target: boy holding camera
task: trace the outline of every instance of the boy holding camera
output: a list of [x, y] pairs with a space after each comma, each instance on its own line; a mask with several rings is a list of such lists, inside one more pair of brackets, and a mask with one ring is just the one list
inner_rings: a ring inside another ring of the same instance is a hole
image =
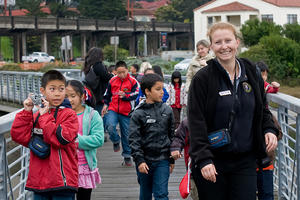
[[[41, 86], [40, 91], [43, 95], [41, 105], [36, 105], [39, 111], [33, 114], [32, 110], [37, 99], [32, 100], [29, 96], [24, 102], [24, 109], [16, 115], [11, 130], [12, 139], [16, 142], [31, 149], [30, 156], [29, 172], [26, 185], [26, 189], [34, 192], [34, 200], [47, 199], [74, 200], [78, 185], [78, 161], [76, 152], [77, 148], [75, 141], [78, 131], [78, 122], [76, 114], [72, 109], [69, 101], [65, 97], [66, 78], [61, 73], [55, 70], [50, 70], [44, 74], [41, 80]], [[34, 135], [40, 135], [42, 139], [49, 147], [50, 152], [47, 156], [42, 158], [32, 150], [30, 146]]]

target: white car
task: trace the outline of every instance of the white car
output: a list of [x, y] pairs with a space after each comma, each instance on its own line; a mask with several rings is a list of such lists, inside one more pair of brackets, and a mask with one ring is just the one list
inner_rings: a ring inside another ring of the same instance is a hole
[[25, 62], [23, 61], [32, 62], [53, 62], [55, 61], [55, 57], [51, 56], [50, 57], [47, 53], [43, 52], [34, 52], [28, 56], [22, 56], [22, 61]]
[[193, 59], [185, 59], [175, 65], [174, 68], [174, 70], [179, 71], [183, 71], [187, 70], [187, 69], [189, 65], [192, 60]]

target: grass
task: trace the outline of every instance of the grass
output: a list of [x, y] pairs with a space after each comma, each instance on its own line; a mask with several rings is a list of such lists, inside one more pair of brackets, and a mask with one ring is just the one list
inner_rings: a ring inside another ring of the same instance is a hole
[[290, 87], [292, 86], [281, 85], [283, 86], [281, 86], [279, 91], [282, 93], [284, 93], [295, 97], [300, 98], [300, 86]]

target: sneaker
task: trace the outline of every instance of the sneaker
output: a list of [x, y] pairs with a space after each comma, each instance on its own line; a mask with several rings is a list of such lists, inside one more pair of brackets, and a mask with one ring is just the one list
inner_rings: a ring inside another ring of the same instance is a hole
[[115, 143], [114, 142], [113, 147], [114, 152], [119, 152], [120, 150], [120, 144], [119, 143]]
[[106, 134], [105, 134], [104, 138], [104, 142], [107, 142], [108, 138]]
[[131, 158], [129, 156], [128, 158], [124, 158], [124, 162], [121, 164], [129, 167], [131, 167], [133, 165], [132, 162]]

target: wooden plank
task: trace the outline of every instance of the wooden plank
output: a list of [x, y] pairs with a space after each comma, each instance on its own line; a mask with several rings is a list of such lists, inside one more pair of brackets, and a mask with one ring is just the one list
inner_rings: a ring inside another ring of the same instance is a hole
[[[109, 140], [108, 142], [104, 143], [104, 146], [98, 149], [97, 153], [98, 161], [98, 165], [99, 171], [101, 175], [102, 180], [102, 184], [98, 185], [96, 189], [93, 190], [92, 195], [92, 200], [122, 200], [124, 199], [137, 200], [139, 196], [139, 186], [137, 180], [136, 170], [135, 166], [131, 167], [122, 166], [123, 159], [120, 152], [115, 153], [113, 150], [112, 144]], [[184, 161], [185, 160], [181, 159], [176, 162], [175, 168], [169, 179], [169, 199], [172, 200], [181, 200], [181, 198], [178, 189], [180, 180], [184, 176], [186, 168], [185, 167]]]

